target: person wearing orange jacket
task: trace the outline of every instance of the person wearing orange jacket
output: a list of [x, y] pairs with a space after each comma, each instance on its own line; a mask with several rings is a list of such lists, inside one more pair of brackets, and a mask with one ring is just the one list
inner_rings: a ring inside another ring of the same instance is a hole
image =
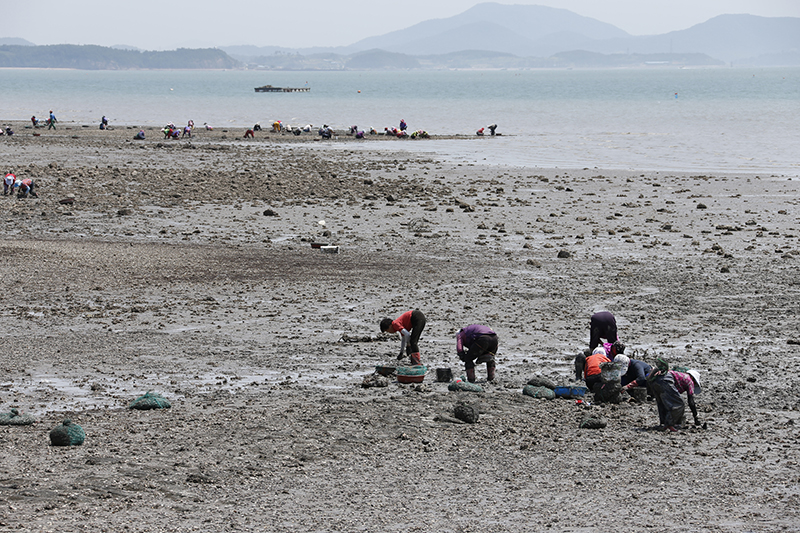
[[596, 383], [601, 383], [601, 372], [600, 365], [606, 362], [610, 362], [604, 347], [600, 346], [595, 348], [590, 356], [586, 357], [583, 372], [583, 377], [587, 387], [591, 392]]
[[404, 353], [408, 355], [412, 366], [421, 364], [421, 358], [418, 344], [420, 336], [426, 324], [426, 319], [424, 314], [419, 310], [411, 310], [404, 313], [396, 319], [385, 318], [380, 321], [380, 332], [399, 333], [401, 338], [401, 345], [398, 360], [404, 358]]

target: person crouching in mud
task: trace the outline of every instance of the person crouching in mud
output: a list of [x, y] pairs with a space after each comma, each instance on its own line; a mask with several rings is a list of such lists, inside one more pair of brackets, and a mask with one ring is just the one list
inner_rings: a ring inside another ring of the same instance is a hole
[[647, 382], [656, 399], [659, 416], [659, 430], [677, 431], [685, 421], [685, 405], [680, 393], [687, 392], [687, 401], [693, 416], [695, 426], [699, 426], [700, 422], [694, 398], [695, 393], [700, 393], [699, 373], [694, 370], [690, 370], [686, 373], [669, 370], [669, 362], [659, 357], [656, 362], [656, 366], [647, 377]]
[[421, 364], [421, 358], [418, 344], [420, 336], [426, 324], [426, 319], [423, 313], [418, 310], [412, 310], [404, 313], [394, 321], [389, 318], [382, 319], [380, 323], [380, 332], [399, 333], [401, 337], [401, 344], [398, 359], [399, 360], [404, 358], [404, 352], [409, 356], [411, 365], [417, 365]]
[[498, 335], [488, 327], [483, 325], [473, 324], [459, 330], [456, 336], [456, 348], [458, 356], [465, 364], [465, 369], [468, 381], [476, 382], [475, 366], [485, 362], [487, 370], [487, 381], [494, 381], [495, 377], [496, 363], [495, 358], [498, 348]]
[[583, 358], [583, 367], [579, 375], [577, 366], [578, 360], [576, 358], [576, 379], [580, 379], [582, 373], [587, 389], [594, 392], [594, 386], [601, 383], [601, 373], [600, 364], [610, 362], [604, 347], [598, 346], [593, 351], [591, 355]]

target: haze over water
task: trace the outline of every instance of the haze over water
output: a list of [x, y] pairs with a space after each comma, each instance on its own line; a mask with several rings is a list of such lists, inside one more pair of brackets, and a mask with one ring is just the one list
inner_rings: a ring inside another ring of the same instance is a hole
[[[688, 171], [765, 172], [790, 176], [800, 175], [797, 153], [800, 146], [800, 68], [752, 69], [684, 69], [659, 67], [651, 69], [595, 70], [339, 72], [203, 71], [134, 71], [0, 70], [0, 120], [26, 120], [34, 114], [44, 119], [51, 108], [62, 123], [98, 124], [104, 114], [113, 125], [162, 126], [168, 122], [184, 124], [191, 118], [197, 126], [207, 122], [218, 128], [229, 128], [234, 138], [258, 121], [265, 127], [276, 119], [290, 125], [328, 124], [339, 130], [356, 124], [361, 129], [393, 127], [404, 117], [410, 130], [423, 129], [432, 134], [461, 134], [473, 136], [476, 130], [494, 122], [503, 136], [497, 139], [406, 141], [361, 144], [367, 149], [398, 148], [435, 153], [441, 157], [458, 161], [527, 166]], [[308, 83], [311, 93], [255, 93], [253, 87], [264, 85], [301, 87]], [[342, 148], [359, 149], [353, 142]]]

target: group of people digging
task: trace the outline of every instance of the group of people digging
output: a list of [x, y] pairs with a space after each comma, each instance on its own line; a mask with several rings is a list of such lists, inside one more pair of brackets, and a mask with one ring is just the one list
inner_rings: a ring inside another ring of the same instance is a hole
[[[619, 339], [614, 315], [606, 311], [593, 314], [590, 321], [590, 349], [575, 358], [575, 378], [584, 380], [588, 389], [592, 391], [596, 398], [604, 400], [626, 393], [633, 395], [637, 389], [645, 392], [647, 396], [655, 398], [659, 415], [659, 430], [675, 431], [686, 425], [685, 414], [685, 404], [681, 395], [686, 392], [689, 407], [697, 427], [700, 423], [694, 396], [701, 392], [699, 371], [682, 367], [670, 368], [669, 362], [665, 358], [657, 357], [655, 368], [643, 361], [632, 359], [624, 354], [625, 346]], [[607, 381], [603, 379], [603, 369], [613, 372], [617, 371], [620, 376], [619, 380], [613, 379]]]
[[[669, 362], [659, 356], [654, 367], [643, 361], [632, 359], [624, 354], [625, 346], [618, 336], [615, 316], [611, 312], [604, 311], [593, 314], [590, 320], [590, 349], [577, 356], [575, 362], [575, 380], [583, 379], [588, 389], [601, 401], [607, 401], [611, 398], [642, 391], [656, 400], [659, 417], [659, 430], [676, 431], [685, 425], [685, 404], [681, 395], [685, 393], [696, 427], [700, 422], [694, 396], [701, 392], [699, 374], [696, 370], [680, 367], [670, 368]], [[476, 382], [475, 365], [486, 363], [487, 381], [494, 381], [496, 373], [496, 355], [498, 348], [498, 336], [491, 328], [478, 324], [473, 324], [460, 329], [456, 336], [456, 352], [464, 364], [466, 375], [469, 382]], [[400, 334], [401, 344], [398, 359], [409, 358], [412, 365], [421, 365], [419, 338], [426, 324], [425, 314], [418, 310], [409, 310], [394, 320], [386, 317], [380, 321], [380, 332]], [[604, 370], [617, 373], [619, 378], [604, 380]]]

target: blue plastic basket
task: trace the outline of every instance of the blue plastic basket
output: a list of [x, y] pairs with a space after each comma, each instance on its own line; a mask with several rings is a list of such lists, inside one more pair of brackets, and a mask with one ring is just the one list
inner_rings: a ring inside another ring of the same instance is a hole
[[588, 389], [586, 387], [578, 386], [573, 387], [556, 387], [554, 390], [556, 397], [569, 398], [582, 398], [585, 394]]

